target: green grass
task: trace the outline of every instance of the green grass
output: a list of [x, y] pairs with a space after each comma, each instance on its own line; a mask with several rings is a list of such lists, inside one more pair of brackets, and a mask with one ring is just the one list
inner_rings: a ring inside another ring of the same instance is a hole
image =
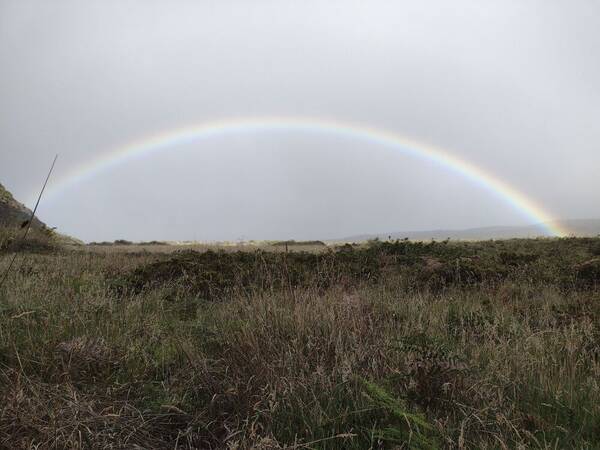
[[[35, 251], [25, 248], [19, 270], [12, 273], [0, 295], [0, 448], [316, 448], [320, 449], [409, 448], [600, 448], [600, 279], [594, 262], [600, 239], [543, 239], [468, 243], [381, 243], [316, 253], [246, 252], [162, 253], [72, 250]], [[9, 253], [0, 256], [0, 270], [7, 265]]]

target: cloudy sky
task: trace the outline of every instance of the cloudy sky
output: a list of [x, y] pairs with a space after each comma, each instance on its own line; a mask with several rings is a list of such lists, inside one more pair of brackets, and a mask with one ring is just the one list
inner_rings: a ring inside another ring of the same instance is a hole
[[54, 1], [0, 0], [0, 181], [31, 207], [55, 152], [61, 155], [47, 196], [38, 213], [49, 224], [85, 240], [126, 239], [191, 239], [330, 238], [372, 232], [527, 224], [533, 220], [500, 196], [454, 171], [429, 161], [336, 133], [267, 129], [259, 132], [229, 133], [179, 145], [105, 169], [55, 193], [51, 186], [69, 178], [78, 168], [131, 142], [185, 126], [232, 118], [283, 117], [316, 117], [368, 125], [437, 146], [499, 178], [557, 218], [600, 218], [600, 26], [599, 1], [368, 1], [225, 1]]

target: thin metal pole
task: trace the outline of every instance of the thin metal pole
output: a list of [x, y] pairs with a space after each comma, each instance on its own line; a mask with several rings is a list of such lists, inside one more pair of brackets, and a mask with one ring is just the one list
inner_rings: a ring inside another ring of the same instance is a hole
[[[21, 239], [20, 244], [24, 243], [30, 230], [32, 224], [43, 194], [52, 173], [55, 165], [58, 158], [58, 154], [56, 154], [41, 190], [34, 208], [31, 215], [24, 233]], [[7, 278], [9, 273], [13, 266], [17, 256], [17, 251], [16, 249], [7, 269], [3, 275], [2, 279], [0, 282], [0, 289], [2, 288]]]

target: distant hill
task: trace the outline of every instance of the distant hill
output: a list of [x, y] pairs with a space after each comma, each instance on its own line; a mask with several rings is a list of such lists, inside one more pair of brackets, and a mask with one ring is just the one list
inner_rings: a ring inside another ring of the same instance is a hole
[[[466, 229], [445, 229], [395, 232], [374, 234], [364, 234], [351, 236], [334, 241], [349, 242], [355, 242], [364, 241], [377, 238], [381, 240], [394, 239], [401, 239], [408, 238], [412, 240], [442, 240], [448, 238], [458, 240], [476, 240], [499, 239], [522, 238], [531, 238], [549, 236], [544, 230], [543, 224], [528, 226], [506, 226], [486, 227]], [[576, 236], [585, 237], [596, 236], [600, 235], [600, 219], [581, 219], [577, 220], [568, 220], [558, 221], [548, 224], [554, 226], [569, 230], [572, 235]]]
[[[15, 199], [9, 191], [0, 183], [0, 226], [8, 226], [12, 227], [16, 226], [20, 226], [31, 217], [31, 210], [26, 207]], [[38, 228], [44, 228], [45, 224], [35, 217], [32, 226]]]

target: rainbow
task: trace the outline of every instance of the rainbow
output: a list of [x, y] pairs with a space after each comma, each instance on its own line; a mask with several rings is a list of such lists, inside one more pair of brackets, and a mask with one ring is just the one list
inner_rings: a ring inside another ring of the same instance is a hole
[[285, 131], [319, 133], [331, 134], [377, 144], [403, 153], [435, 163], [448, 170], [452, 171], [500, 197], [534, 223], [539, 224], [549, 235], [560, 236], [569, 235], [568, 231], [555, 224], [555, 219], [542, 207], [519, 191], [492, 174], [473, 164], [461, 159], [442, 149], [387, 131], [369, 126], [318, 118], [302, 117], [257, 117], [255, 118], [240, 118], [212, 121], [166, 131], [119, 147], [98, 158], [79, 166], [62, 178], [49, 189], [47, 196], [54, 197], [83, 182], [113, 167], [185, 144], [218, 136], [231, 134]]

